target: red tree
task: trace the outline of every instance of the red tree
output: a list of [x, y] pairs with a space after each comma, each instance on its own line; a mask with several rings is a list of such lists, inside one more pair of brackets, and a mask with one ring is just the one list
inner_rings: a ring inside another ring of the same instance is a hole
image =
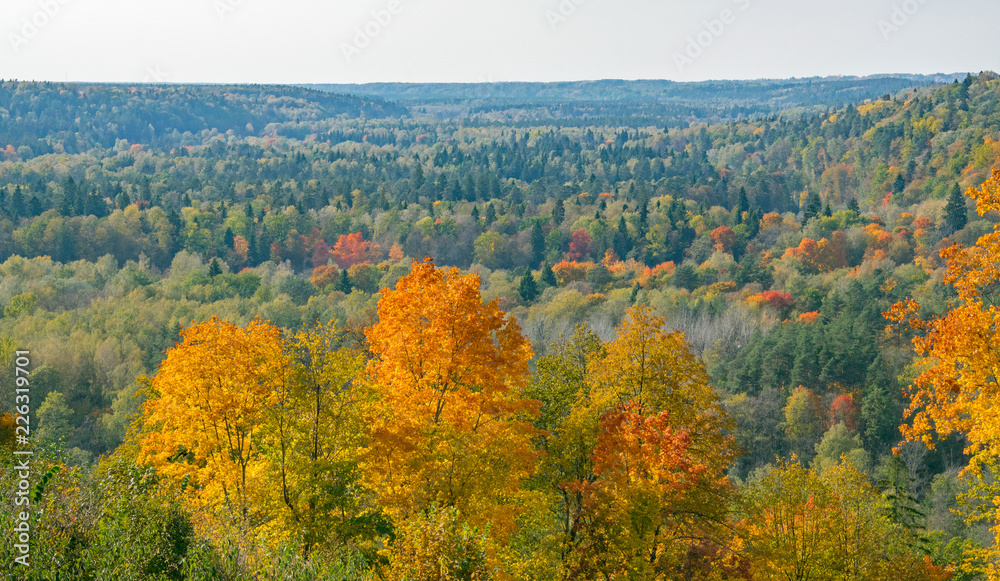
[[570, 251], [567, 255], [568, 260], [575, 261], [587, 257], [591, 254], [591, 245], [592, 239], [585, 229], [576, 230], [572, 235], [572, 240], [570, 244]]

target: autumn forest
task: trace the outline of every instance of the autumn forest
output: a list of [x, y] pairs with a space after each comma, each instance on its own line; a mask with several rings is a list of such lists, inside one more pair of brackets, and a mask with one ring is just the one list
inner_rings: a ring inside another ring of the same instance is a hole
[[[3, 578], [41, 580], [746, 580], [1000, 580], [1000, 379], [1000, 306], [1000, 75], [985, 73], [947, 77], [881, 77], [674, 85], [632, 84], [311, 86], [111, 85], [0, 81], [0, 369], [14, 379], [17, 353], [30, 352], [31, 566], [17, 565], [15, 535], [3, 534]], [[12, 523], [17, 513], [16, 426], [26, 401], [0, 390], [0, 516]]]

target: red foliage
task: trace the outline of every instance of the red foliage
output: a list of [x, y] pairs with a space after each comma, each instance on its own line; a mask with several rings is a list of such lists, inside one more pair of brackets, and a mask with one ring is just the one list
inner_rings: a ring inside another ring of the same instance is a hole
[[795, 302], [792, 296], [788, 292], [772, 291], [764, 291], [758, 295], [763, 301], [763, 303], [776, 309], [780, 310], [792, 306]]
[[570, 252], [567, 253], [567, 258], [572, 261], [575, 261], [589, 256], [591, 252], [591, 245], [592, 239], [585, 229], [576, 230], [572, 235], [572, 240], [570, 243]]
[[312, 265], [315, 267], [323, 266], [327, 264], [331, 251], [330, 247], [326, 243], [325, 241], [321, 239], [316, 244], [312, 254], [311, 261]]
[[835, 398], [831, 404], [830, 413], [830, 427], [838, 423], [842, 423], [851, 430], [857, 430], [858, 407], [853, 398], [853, 394], [844, 394]]

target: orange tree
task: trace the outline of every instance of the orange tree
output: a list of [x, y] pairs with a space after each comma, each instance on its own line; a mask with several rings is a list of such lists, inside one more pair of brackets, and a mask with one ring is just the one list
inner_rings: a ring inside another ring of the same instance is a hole
[[379, 321], [365, 331], [373, 357], [366, 370], [379, 400], [368, 420], [372, 439], [364, 461], [366, 478], [385, 511], [399, 524], [434, 505], [455, 508], [473, 524], [493, 523], [495, 533], [511, 526], [515, 495], [523, 478], [532, 470], [535, 459], [530, 440], [534, 432], [530, 424], [520, 418], [526, 412], [537, 412], [537, 402], [523, 398], [532, 350], [515, 321], [498, 308], [496, 300], [484, 304], [479, 293], [480, 280], [477, 275], [460, 276], [457, 269], [437, 269], [430, 260], [413, 263], [411, 273], [399, 280], [394, 290], [383, 289], [378, 308]]
[[[654, 316], [648, 307], [634, 307], [618, 328], [618, 337], [602, 349], [591, 349], [584, 377], [571, 408], [553, 428], [547, 447], [554, 457], [546, 461], [554, 475], [577, 476], [561, 485], [572, 495], [562, 501], [573, 507], [561, 554], [564, 570], [572, 578], [698, 578], [695, 570], [733, 565], [731, 555], [721, 548], [727, 541], [725, 525], [730, 487], [724, 473], [732, 457], [732, 440], [727, 434], [730, 425], [709, 382], [704, 366], [691, 352], [682, 333], [664, 331], [664, 319]], [[707, 565], [702, 557], [716, 562]]]
[[[1000, 405], [996, 404], [1000, 391], [1000, 352], [998, 289], [1000, 282], [1000, 224], [992, 232], [980, 237], [975, 246], [965, 247], [955, 244], [941, 252], [948, 265], [944, 283], [954, 286], [958, 298], [943, 315], [923, 320], [919, 317], [920, 306], [914, 299], [898, 303], [884, 314], [891, 322], [907, 322], [917, 333], [913, 341], [918, 358], [916, 366], [920, 372], [909, 389], [910, 404], [907, 413], [912, 423], [901, 428], [906, 439], [924, 443], [933, 448], [935, 436], [961, 435], [966, 438], [970, 463], [962, 475], [973, 483], [969, 498], [983, 500], [969, 516], [994, 521], [994, 535], [1000, 537], [1000, 487], [995, 478], [1000, 458]], [[1000, 211], [1000, 170], [994, 169], [991, 178], [980, 187], [970, 189], [966, 194], [976, 200], [979, 215]], [[1000, 549], [993, 548], [988, 556], [995, 563], [1000, 560]], [[995, 564], [990, 573], [992, 579], [1000, 579], [1000, 568]]]

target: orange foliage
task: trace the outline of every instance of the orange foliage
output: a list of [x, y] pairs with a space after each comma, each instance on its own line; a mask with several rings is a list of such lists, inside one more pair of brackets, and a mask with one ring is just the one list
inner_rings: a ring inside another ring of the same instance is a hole
[[340, 268], [345, 269], [357, 264], [369, 263], [376, 259], [379, 251], [378, 247], [373, 243], [364, 239], [361, 233], [355, 233], [348, 235], [341, 235], [333, 250], [334, 258]]
[[383, 289], [378, 308], [378, 322], [365, 331], [373, 357], [366, 372], [381, 401], [370, 419], [372, 438], [366, 459], [368, 483], [392, 518], [404, 519], [435, 504], [457, 507], [474, 524], [490, 523], [502, 529], [511, 526], [514, 512], [510, 497], [536, 461], [530, 439], [536, 432], [520, 418], [537, 412], [537, 401], [522, 399], [521, 392], [527, 383], [528, 363], [533, 354], [529, 341], [522, 335], [516, 321], [498, 308], [497, 300], [482, 303], [478, 275], [461, 276], [457, 269], [438, 269], [429, 261], [413, 264], [410, 273], [399, 280], [394, 290]]
[[804, 238], [797, 247], [787, 249], [784, 256], [798, 258], [806, 268], [814, 272], [828, 272], [840, 268], [846, 267], [847, 263], [845, 246], [847, 241], [844, 232], [836, 231], [831, 235], [832, 241], [824, 238], [817, 242], [809, 238]]
[[553, 272], [556, 276], [559, 285], [563, 285], [577, 281], [585, 280], [587, 273], [597, 265], [591, 262], [562, 261], [552, 266]]
[[389, 262], [397, 263], [404, 259], [404, 254], [402, 248], [398, 243], [394, 243], [390, 248], [389, 257]]
[[760, 222], [760, 229], [761, 231], [773, 228], [780, 227], [783, 223], [783, 219], [781, 215], [777, 213], [768, 213], [763, 216]]
[[803, 323], [813, 323], [817, 321], [820, 317], [819, 313], [815, 311], [805, 312], [800, 314], [797, 320]]
[[734, 244], [736, 241], [736, 235], [732, 229], [726, 226], [719, 226], [710, 233], [710, 238], [712, 241], [716, 250], [721, 252], [730, 253]]
[[847, 427], [852, 430], [857, 430], [858, 405], [855, 402], [852, 394], [844, 394], [836, 397], [831, 404], [829, 420], [829, 425], [832, 426], [839, 423], [843, 423]]
[[321, 290], [330, 284], [336, 282], [339, 275], [339, 270], [334, 266], [322, 265], [316, 267], [313, 271], [311, 278], [312, 284]]

